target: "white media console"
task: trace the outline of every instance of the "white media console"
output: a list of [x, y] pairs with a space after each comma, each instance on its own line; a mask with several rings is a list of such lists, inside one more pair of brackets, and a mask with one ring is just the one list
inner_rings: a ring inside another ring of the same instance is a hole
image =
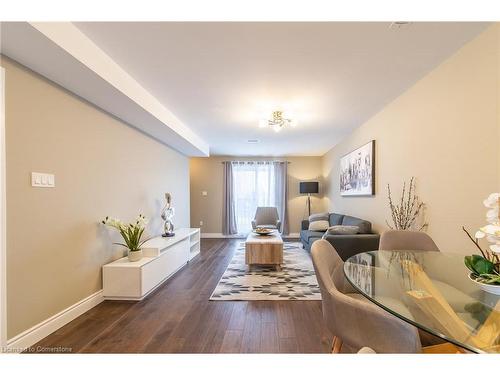
[[113, 300], [141, 300], [150, 293], [163, 282], [200, 253], [200, 228], [182, 228], [175, 231], [175, 237], [155, 237], [147, 241], [143, 246], [143, 259], [132, 263], [125, 257], [103, 266], [103, 293], [104, 299]]

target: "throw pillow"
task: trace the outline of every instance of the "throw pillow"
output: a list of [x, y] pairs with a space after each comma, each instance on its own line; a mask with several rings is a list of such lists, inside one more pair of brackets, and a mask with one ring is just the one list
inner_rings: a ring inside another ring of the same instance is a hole
[[312, 231], [325, 231], [327, 230], [329, 226], [329, 222], [326, 220], [316, 220], [318, 221], [313, 221], [309, 223], [309, 230]]
[[328, 221], [329, 219], [329, 214], [327, 213], [319, 213], [317, 214], [313, 214], [309, 216], [309, 222], [322, 221]]
[[357, 226], [337, 225], [328, 228], [326, 234], [338, 235], [342, 235], [357, 234], [359, 231], [359, 227]]

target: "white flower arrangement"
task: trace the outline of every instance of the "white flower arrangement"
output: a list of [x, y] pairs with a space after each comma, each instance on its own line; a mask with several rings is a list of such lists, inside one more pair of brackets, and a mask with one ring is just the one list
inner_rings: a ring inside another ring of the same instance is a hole
[[492, 252], [496, 253], [500, 253], [500, 216], [499, 218], [500, 210], [500, 193], [491, 193], [487, 199], [483, 201], [484, 206], [489, 209], [486, 214], [486, 219], [489, 224], [481, 228], [475, 233], [475, 237], [477, 240], [481, 239], [486, 238], [488, 242], [492, 244], [489, 247]]
[[115, 244], [126, 247], [131, 251], [137, 251], [141, 250], [141, 246], [148, 240], [141, 241], [142, 236], [147, 225], [148, 221], [144, 215], [140, 214], [133, 223], [124, 224], [120, 219], [106, 217], [101, 223], [108, 226], [114, 228], [119, 231], [123, 238], [125, 243], [115, 243]]
[[[486, 215], [487, 225], [479, 229], [475, 234], [474, 239], [464, 227], [463, 229], [482, 255], [476, 255], [466, 256], [464, 259], [465, 264], [472, 274], [474, 280], [483, 284], [500, 285], [500, 197], [500, 193], [491, 193], [483, 203], [488, 210]], [[487, 249], [483, 249], [479, 244], [480, 239], [486, 239], [490, 244]]]

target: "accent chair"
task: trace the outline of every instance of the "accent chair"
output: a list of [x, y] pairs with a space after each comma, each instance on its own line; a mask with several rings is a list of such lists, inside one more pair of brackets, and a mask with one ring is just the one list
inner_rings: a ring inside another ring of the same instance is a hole
[[255, 215], [254, 220], [252, 220], [252, 228], [255, 229], [258, 227], [274, 229], [281, 230], [281, 221], [279, 220], [278, 209], [275, 207], [257, 207]]

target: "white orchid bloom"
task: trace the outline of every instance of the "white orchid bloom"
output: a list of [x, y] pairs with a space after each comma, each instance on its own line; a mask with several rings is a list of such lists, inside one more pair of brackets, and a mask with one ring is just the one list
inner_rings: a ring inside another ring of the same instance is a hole
[[480, 228], [481, 233], [482, 232], [489, 236], [497, 237], [500, 237], [500, 226], [498, 225], [494, 225], [490, 224]]
[[500, 242], [495, 243], [497, 244], [491, 245], [489, 246], [490, 250], [495, 253], [500, 253]]
[[499, 203], [498, 201], [500, 197], [500, 193], [493, 193], [489, 195], [487, 199], [483, 201], [484, 206], [488, 208], [492, 209], [496, 208], [498, 210]]
[[486, 235], [485, 233], [480, 230], [478, 230], [475, 234], [474, 238], [475, 237], [477, 239], [481, 239], [485, 237]]
[[488, 208], [486, 215], [486, 217], [488, 224], [480, 228], [474, 235], [476, 242], [485, 238], [490, 243], [489, 249], [484, 252], [488, 253], [486, 257], [489, 261], [492, 256], [491, 252], [494, 254], [500, 254], [500, 219], [499, 215], [500, 209], [500, 193], [491, 193], [487, 199], [483, 201], [484, 206]]
[[486, 238], [489, 243], [496, 243], [498, 239], [498, 238], [492, 235], [487, 235]]
[[499, 207], [488, 210], [486, 215], [487, 221], [487, 222], [491, 224], [495, 224], [499, 223]]

